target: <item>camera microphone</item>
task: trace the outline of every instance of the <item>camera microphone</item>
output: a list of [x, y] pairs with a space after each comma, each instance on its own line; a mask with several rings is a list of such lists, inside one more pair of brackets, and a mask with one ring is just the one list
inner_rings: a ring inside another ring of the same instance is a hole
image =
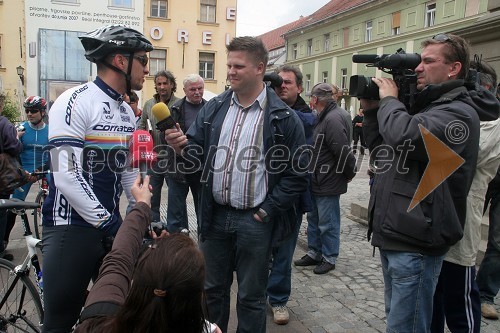
[[382, 59], [388, 56], [388, 54], [377, 55], [375, 54], [356, 54], [352, 56], [352, 61], [355, 63], [376, 63]]
[[268, 82], [269, 82], [269, 86], [274, 89], [274, 88], [282, 86], [283, 80], [277, 73], [272, 72], [270, 73], [266, 73], [264, 76], [263, 81]]

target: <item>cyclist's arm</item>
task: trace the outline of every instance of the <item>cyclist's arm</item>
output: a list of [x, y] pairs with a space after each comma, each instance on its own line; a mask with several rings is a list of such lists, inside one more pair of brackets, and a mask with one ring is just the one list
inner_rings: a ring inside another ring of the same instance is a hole
[[82, 110], [81, 103], [87, 108], [93, 104], [75, 102], [71, 111], [71, 117], [68, 119], [65, 102], [61, 100], [58, 106], [57, 100], [51, 109], [49, 133], [50, 157], [53, 182], [57, 190], [56, 198], [58, 215], [63, 218], [70, 219], [70, 208], [72, 208], [87, 222], [98, 228], [103, 228], [111, 222], [113, 216], [99, 201], [92, 188], [83, 176], [82, 159], [86, 131], [91, 122], [87, 118], [90, 110]]

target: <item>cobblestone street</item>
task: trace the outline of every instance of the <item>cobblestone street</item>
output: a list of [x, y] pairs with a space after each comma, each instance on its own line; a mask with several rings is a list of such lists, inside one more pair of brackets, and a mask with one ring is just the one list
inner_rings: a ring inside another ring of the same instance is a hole
[[[369, 197], [368, 190], [368, 177], [366, 173], [366, 160], [364, 160], [359, 173], [349, 185], [348, 193], [341, 196], [341, 237], [340, 254], [334, 270], [324, 275], [317, 275], [312, 272], [313, 267], [292, 267], [292, 293], [288, 305], [290, 312], [290, 323], [285, 326], [279, 326], [273, 323], [271, 310], [268, 306], [267, 332], [299, 333], [321, 333], [325, 332], [338, 333], [366, 333], [385, 332], [385, 318], [383, 294], [383, 281], [378, 251], [374, 251], [366, 238], [367, 229], [366, 222], [351, 214], [351, 203], [366, 205]], [[21, 223], [17, 223], [12, 235], [8, 250], [14, 255], [16, 261], [21, 259], [26, 252], [25, 243], [22, 237]], [[307, 223], [304, 217], [296, 250], [294, 255], [295, 259], [302, 257], [307, 249], [307, 236], [305, 232]], [[481, 328], [482, 333], [500, 333], [500, 321], [484, 320], [483, 318]], [[229, 333], [236, 332], [236, 312], [235, 308], [237, 287], [235, 281], [232, 288], [233, 292]], [[191, 195], [188, 195], [188, 207], [191, 231], [196, 231], [195, 223], [194, 208]], [[166, 203], [168, 187], [164, 185], [162, 193], [162, 214], [166, 217]], [[123, 214], [127, 204], [126, 199], [123, 194], [121, 204]], [[33, 202], [35, 193], [31, 191], [27, 200]], [[500, 299], [497, 295], [496, 306], [500, 311]], [[196, 238], [195, 232], [191, 235]]]

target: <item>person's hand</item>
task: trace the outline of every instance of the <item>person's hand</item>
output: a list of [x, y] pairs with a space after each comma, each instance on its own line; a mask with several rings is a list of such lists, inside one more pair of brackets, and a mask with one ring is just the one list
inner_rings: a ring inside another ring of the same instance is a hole
[[379, 98], [382, 99], [387, 96], [398, 97], [398, 88], [394, 80], [393, 80], [389, 78], [385, 78], [381, 77], [383, 78], [372, 78], [372, 80], [379, 88]]
[[151, 208], [152, 187], [149, 183], [151, 177], [147, 176], [141, 181], [141, 175], [139, 174], [133, 184], [131, 188], [131, 191], [133, 196], [136, 200], [138, 202], [142, 202], [146, 203]]
[[17, 137], [18, 139], [22, 137], [25, 133], [25, 130], [20, 131], [17, 129], [16, 128], [17, 133]]
[[215, 333], [222, 333], [222, 331], [215, 323], [214, 325], [216, 326]]
[[180, 155], [182, 150], [187, 144], [188, 141], [186, 136], [185, 136], [178, 123], [176, 123], [176, 128], [174, 129], [169, 129], [165, 130], [165, 139], [167, 143], [168, 144], [174, 149], [176, 153]]
[[37, 181], [37, 177], [32, 175], [31, 173], [26, 171], [27, 170], [24, 170], [25, 176], [24, 174], [24, 179], [31, 183], [33, 183]]
[[157, 235], [155, 231], [151, 231], [150, 229], [149, 234], [152, 239], [160, 239], [165, 237], [169, 235], [168, 231], [166, 230], [162, 230], [160, 233], [160, 235]]

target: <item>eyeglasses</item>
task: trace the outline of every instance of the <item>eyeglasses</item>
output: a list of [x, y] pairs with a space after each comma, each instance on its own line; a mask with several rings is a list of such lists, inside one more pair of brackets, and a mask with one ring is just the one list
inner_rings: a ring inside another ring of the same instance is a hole
[[37, 113], [41, 110], [36, 109], [26, 109], [25, 111], [27, 115], [28, 113], [35, 114]]
[[432, 37], [432, 39], [442, 42], [450, 41], [451, 43], [451, 40], [446, 34], [440, 33]]
[[465, 53], [461, 51], [461, 45], [455, 40], [451, 38], [447, 35], [443, 33], [439, 33], [432, 37], [432, 39], [443, 43], [447, 43], [451, 45], [452, 50], [455, 54], [453, 57], [450, 52], [450, 54], [446, 56], [450, 62], [453, 61], [458, 61], [463, 64], [467, 61], [464, 58]]
[[147, 55], [141, 55], [143, 56], [138, 55], [134, 55], [133, 58], [138, 60], [141, 64], [141, 65], [145, 67], [146, 66], [147, 66], [149, 60]]

